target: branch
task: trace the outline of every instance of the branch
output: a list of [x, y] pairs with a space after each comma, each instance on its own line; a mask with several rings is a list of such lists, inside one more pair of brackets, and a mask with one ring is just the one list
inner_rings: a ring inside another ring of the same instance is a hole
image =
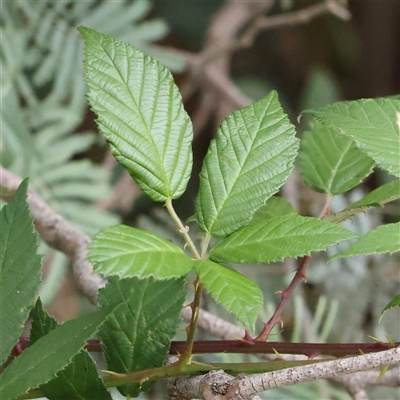
[[[94, 304], [96, 303], [98, 289], [105, 286], [106, 280], [99, 275], [93, 273], [93, 267], [86, 259], [87, 246], [90, 241], [90, 238], [72, 225], [60, 215], [55, 213], [48, 204], [43, 201], [31, 188], [28, 192], [28, 202], [35, 224], [37, 230], [41, 237], [49, 246], [66, 254], [72, 260], [72, 271], [79, 287], [87, 298]], [[0, 165], [0, 185], [12, 193], [16, 191], [22, 180], [22, 179]]]
[[221, 400], [242, 400], [249, 399], [254, 394], [274, 388], [287, 386], [319, 379], [331, 379], [356, 372], [369, 370], [388, 365], [392, 365], [400, 362], [400, 347], [398, 347], [387, 351], [329, 361], [307, 366], [297, 367], [252, 376], [243, 378], [239, 382], [232, 385]]

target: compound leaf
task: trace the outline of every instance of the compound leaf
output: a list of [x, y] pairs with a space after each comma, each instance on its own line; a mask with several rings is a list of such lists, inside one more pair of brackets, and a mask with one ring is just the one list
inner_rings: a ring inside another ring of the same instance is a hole
[[338, 135], [330, 129], [319, 123], [315, 123], [310, 131], [305, 132], [303, 135], [299, 156], [300, 161], [301, 175], [306, 184], [311, 188], [316, 191], [334, 195], [343, 193], [351, 189], [358, 184], [371, 173], [374, 165], [374, 161], [358, 149], [352, 139]]
[[215, 237], [223, 237], [233, 232], [248, 222], [256, 211], [283, 185], [293, 168], [293, 162], [297, 154], [298, 141], [295, 137], [295, 129], [282, 109], [276, 92], [272, 91], [268, 96], [261, 100], [233, 113], [224, 120], [218, 130], [216, 138], [212, 141], [201, 170], [199, 194], [196, 203], [196, 217], [201, 229]]
[[30, 214], [27, 202], [27, 196], [28, 180], [26, 179], [20, 185], [11, 199], [0, 212], [0, 314], [1, 318], [0, 325], [0, 366], [6, 361], [13, 347], [17, 343], [35, 300], [41, 281], [41, 256], [37, 255], [37, 236], [33, 229], [33, 219]]
[[66, 322], [36, 341], [36, 343], [22, 352], [4, 371], [0, 376], [0, 392], [4, 398], [9, 399], [25, 394], [28, 390], [36, 387], [49, 381], [55, 377], [56, 373], [68, 365], [73, 357], [83, 348], [89, 338], [93, 335], [108, 316], [119, 306], [114, 304], [99, 310], [95, 311]]
[[330, 258], [330, 260], [338, 258], [372, 254], [391, 253], [389, 254], [400, 251], [400, 222], [397, 223], [382, 225], [375, 229], [370, 231], [353, 244], [345, 251], [338, 254]]
[[297, 257], [310, 254], [310, 252], [323, 250], [327, 247], [335, 244], [341, 241], [350, 239], [359, 236], [346, 229], [334, 224], [315, 218], [296, 216], [284, 216], [269, 220], [267, 223], [263, 222], [248, 225], [220, 241], [211, 249], [210, 258], [215, 261], [220, 262], [245, 263], [265, 263], [281, 261], [286, 257]]
[[[122, 304], [100, 329], [98, 335], [103, 344], [105, 356], [109, 370], [121, 373], [131, 372], [161, 366], [164, 362], [169, 350], [171, 340], [176, 333], [180, 322], [180, 314], [186, 295], [183, 279], [159, 281], [155, 281], [151, 278], [141, 280], [134, 278], [120, 280], [113, 276], [109, 281], [106, 287], [99, 292], [99, 301], [102, 307], [115, 302], [122, 302]], [[147, 390], [152, 386], [152, 382], [145, 382], [141, 384], [137, 383], [119, 388], [123, 395], [137, 397], [140, 391]]]
[[168, 279], [175, 278], [186, 275], [193, 268], [193, 262], [180, 248], [171, 242], [153, 233], [146, 231], [122, 225], [113, 226], [102, 228], [94, 237], [92, 241], [89, 245], [88, 254], [88, 259], [93, 265], [95, 272], [108, 276], [116, 275], [122, 278], [126, 278], [135, 276], [139, 278], [146, 278], [152, 276], [156, 279]]
[[306, 110], [302, 114], [310, 114], [325, 125], [352, 139], [356, 144], [357, 147], [374, 160], [379, 167], [400, 178], [400, 150], [399, 146], [400, 132], [399, 123], [397, 119], [400, 112], [400, 101], [395, 98], [378, 98], [376, 99], [362, 99], [354, 101], [339, 102], [329, 106], [316, 110]]
[[[105, 387], [103, 381], [98, 375], [96, 365], [92, 358], [86, 350], [82, 350], [80, 353], [73, 357], [72, 361], [67, 367], [56, 374], [56, 377], [47, 383], [39, 386], [45, 396], [52, 400], [65, 400], [63, 399], [76, 400], [94, 399], [101, 400], [112, 400], [111, 395]], [[57, 328], [58, 324], [56, 320], [47, 314], [43, 308], [40, 299], [38, 299], [32, 313], [32, 326], [29, 345], [33, 345], [37, 340]]]
[[108, 142], [115, 157], [129, 172], [144, 192], [156, 201], [164, 201], [168, 198], [177, 198], [185, 191], [192, 167], [192, 156], [191, 145], [193, 134], [191, 121], [183, 107], [181, 96], [169, 71], [152, 57], [134, 48], [130, 45], [87, 28], [81, 26], [79, 30], [85, 41], [85, 56], [86, 82], [89, 88], [89, 101], [93, 110], [98, 116], [98, 126]]
[[244, 325], [248, 329], [254, 331], [255, 322], [259, 311], [263, 304], [263, 294], [259, 287], [251, 280], [236, 271], [216, 263], [209, 260], [196, 260], [194, 268], [205, 288], [209, 292], [216, 302], [220, 303], [226, 310], [234, 314]]

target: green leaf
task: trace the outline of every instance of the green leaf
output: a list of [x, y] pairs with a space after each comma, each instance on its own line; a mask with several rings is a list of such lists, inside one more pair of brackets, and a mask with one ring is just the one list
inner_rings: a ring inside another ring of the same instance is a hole
[[33, 219], [29, 212], [27, 200], [28, 179], [22, 182], [12, 198], [2, 209], [0, 213], [0, 319], [0, 366], [6, 361], [13, 347], [17, 343], [34, 302], [41, 282], [41, 256], [37, 255], [37, 236], [33, 229]]
[[400, 222], [391, 224], [382, 225], [375, 229], [370, 231], [362, 237], [345, 251], [330, 258], [330, 260], [338, 258], [355, 256], [359, 255], [363, 255], [387, 253], [393, 254], [392, 253], [400, 251]]
[[[98, 335], [103, 344], [104, 352], [109, 370], [121, 373], [136, 371], [161, 366], [164, 362], [169, 350], [171, 340], [176, 333], [180, 322], [180, 314], [186, 295], [183, 279], [160, 281], [155, 281], [151, 278], [142, 280], [134, 278], [120, 280], [116, 278], [111, 278], [106, 287], [99, 292], [99, 301], [102, 307], [118, 301], [123, 303], [100, 329]], [[133, 384], [118, 389], [126, 396], [137, 396], [141, 390], [147, 390], [153, 385], [149, 381], [141, 384]]]
[[[96, 365], [92, 358], [86, 350], [83, 350], [73, 358], [72, 361], [65, 369], [58, 372], [55, 378], [47, 383], [39, 386], [45, 396], [52, 400], [65, 400], [63, 399], [76, 400], [94, 399], [103, 400], [112, 400], [112, 397], [105, 387], [103, 381], [98, 375]], [[29, 346], [33, 345], [37, 340], [57, 328], [58, 324], [54, 318], [50, 317], [42, 307], [40, 299], [38, 299], [32, 313], [32, 325]]]
[[266, 204], [259, 208], [255, 213], [251, 221], [251, 225], [252, 224], [263, 221], [264, 223], [268, 220], [281, 216], [293, 215], [291, 216], [297, 215], [296, 211], [293, 207], [290, 202], [285, 199], [281, 197], [275, 196], [271, 196], [266, 203]]
[[210, 258], [215, 261], [220, 262], [245, 263], [265, 263], [281, 261], [286, 257], [296, 257], [308, 255], [313, 251], [318, 251], [325, 250], [327, 246], [333, 245], [341, 241], [350, 239], [358, 236], [358, 235], [346, 229], [334, 224], [315, 218], [296, 216], [286, 216], [273, 219], [266, 222], [261, 222], [247, 226], [220, 241], [211, 249]]
[[205, 288], [209, 292], [216, 302], [220, 303], [228, 311], [234, 314], [244, 325], [249, 330], [254, 331], [257, 315], [263, 304], [263, 294], [259, 287], [251, 280], [236, 271], [216, 263], [209, 260], [194, 260], [194, 268]]
[[304, 132], [299, 155], [301, 172], [302, 178], [309, 187], [316, 191], [334, 195], [343, 193], [353, 188], [371, 173], [374, 163], [372, 159], [356, 148], [355, 143], [348, 137], [339, 136], [332, 130], [319, 123], [315, 123], [312, 127], [311, 131]]
[[24, 394], [29, 390], [47, 382], [55, 377], [56, 373], [68, 365], [73, 357], [83, 348], [87, 341], [97, 330], [104, 321], [119, 305], [114, 305], [83, 315], [76, 319], [68, 321], [38, 340], [34, 345], [28, 348], [9, 365], [0, 376], [0, 391], [5, 399], [16, 397]]
[[362, 212], [365, 212], [375, 207], [383, 207], [387, 203], [396, 200], [400, 198], [400, 181], [396, 179], [376, 189], [361, 199], [351, 204], [344, 210], [338, 212], [325, 215], [323, 219], [330, 222], [339, 223], [356, 215]]
[[193, 268], [193, 262], [180, 248], [171, 242], [155, 234], [150, 232], [121, 225], [102, 228], [94, 237], [92, 241], [89, 245], [88, 254], [88, 259], [93, 265], [95, 272], [100, 273], [106, 276], [116, 275], [122, 278], [133, 277], [146, 278], [152, 276], [158, 279], [168, 279], [175, 278], [186, 275]]
[[155, 59], [125, 43], [81, 26], [79, 30], [85, 41], [85, 56], [86, 82], [89, 88], [89, 101], [93, 110], [98, 116], [97, 124], [108, 142], [115, 157], [129, 172], [144, 192], [156, 201], [164, 201], [168, 198], [177, 198], [185, 191], [192, 167], [192, 156], [191, 145], [193, 134], [191, 122], [183, 107], [181, 96], [173, 80], [171, 73]]
[[392, 181], [385, 184], [374, 190], [364, 197], [348, 206], [347, 209], [352, 209], [352, 208], [368, 206], [376, 204], [382, 206], [387, 203], [399, 199], [400, 197], [400, 180], [396, 179]]
[[196, 201], [196, 217], [201, 229], [215, 237], [224, 237], [246, 224], [257, 210], [285, 183], [293, 168], [293, 162], [297, 154], [298, 141], [295, 137], [295, 129], [283, 112], [276, 92], [272, 91], [269, 95], [259, 101], [233, 113], [224, 120], [218, 130], [216, 138], [212, 141], [201, 170], [199, 195]]
[[357, 147], [374, 160], [379, 167], [400, 178], [400, 151], [399, 147], [400, 131], [397, 113], [400, 113], [400, 101], [392, 98], [379, 98], [377, 99], [362, 99], [354, 101], [339, 102], [329, 106], [316, 110], [306, 110], [302, 114], [310, 114], [325, 125], [352, 139], [356, 143]]
[[400, 307], [400, 294], [399, 294], [389, 302], [383, 310], [381, 314], [382, 314], [386, 311], [392, 308], [397, 306]]

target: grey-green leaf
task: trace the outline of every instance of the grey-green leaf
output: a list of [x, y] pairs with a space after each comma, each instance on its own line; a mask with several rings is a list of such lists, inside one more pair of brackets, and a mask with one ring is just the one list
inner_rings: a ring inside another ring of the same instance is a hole
[[293, 162], [297, 154], [298, 141], [295, 137], [295, 129], [282, 109], [276, 92], [273, 91], [263, 99], [240, 110], [236, 111], [225, 119], [218, 130], [216, 138], [211, 142], [209, 150], [204, 160], [200, 176], [200, 187], [198, 197], [196, 201], [196, 217], [201, 229], [215, 237], [224, 237], [238, 229], [248, 222], [256, 211], [284, 184], [293, 168]]
[[3, 208], [0, 213], [0, 343], [0, 366], [6, 361], [13, 347], [18, 340], [38, 292], [41, 280], [41, 256], [37, 255], [37, 236], [33, 228], [33, 219], [30, 214], [27, 202], [28, 179], [22, 182], [12, 198]]
[[192, 155], [191, 144], [193, 136], [192, 124], [184, 109], [181, 97], [170, 72], [156, 60], [126, 43], [118, 41], [88, 28], [80, 27], [79, 30], [85, 41], [85, 56], [86, 82], [89, 88], [89, 101], [93, 110], [98, 116], [98, 126], [110, 145], [114, 156], [126, 168], [142, 189], [146, 193], [155, 201], [164, 201], [168, 198], [177, 198], [185, 191], [192, 167]]
[[393, 254], [392, 253], [400, 251], [400, 222], [391, 224], [382, 225], [375, 229], [370, 231], [362, 237], [345, 251], [330, 258], [330, 260], [338, 258], [355, 256], [359, 255], [363, 255], [387, 253]]
[[[73, 357], [72, 362], [64, 369], [57, 373], [56, 377], [47, 383], [39, 386], [45, 396], [51, 400], [62, 400], [66, 399], [73, 400], [86, 400], [90, 399], [103, 400], [112, 400], [111, 395], [105, 387], [103, 381], [98, 375], [96, 365], [89, 353], [83, 349], [80, 353]], [[58, 327], [57, 321], [53, 318], [42, 308], [42, 304], [39, 297], [31, 315], [32, 323], [29, 346], [33, 345], [36, 341]]]
[[[155, 281], [151, 278], [141, 280], [134, 278], [120, 280], [113, 276], [109, 281], [106, 287], [99, 291], [99, 301], [102, 307], [115, 302], [122, 302], [122, 304], [100, 329], [98, 335], [102, 342], [108, 369], [115, 372], [124, 373], [162, 366], [169, 349], [171, 340], [176, 333], [180, 322], [180, 314], [186, 295], [183, 279], [159, 281]], [[130, 395], [136, 397], [140, 391], [147, 390], [152, 386], [152, 382], [144, 382], [140, 384], [134, 384], [118, 388], [125, 396]]]
[[300, 161], [301, 175], [307, 186], [317, 191], [333, 195], [343, 193], [351, 189], [358, 184], [371, 173], [374, 165], [374, 161], [358, 149], [352, 139], [338, 135], [330, 129], [319, 123], [314, 123], [311, 130], [304, 133], [301, 142], [301, 146], [299, 156]]
[[185, 275], [193, 268], [193, 261], [177, 246], [171, 242], [153, 233], [146, 231], [122, 225], [113, 226], [102, 228], [94, 237], [92, 241], [89, 245], [88, 254], [88, 259], [93, 265], [95, 272], [108, 276], [116, 275], [122, 278], [126, 278], [135, 276], [141, 278], [146, 278], [151, 276], [157, 279], [170, 279], [180, 277]]
[[92, 337], [99, 327], [110, 314], [119, 306], [114, 304], [99, 310], [81, 316], [76, 319], [67, 321], [63, 324], [43, 337], [37, 340], [35, 344], [25, 350], [8, 366], [0, 376], [0, 392], [5, 399], [10, 399], [24, 394], [29, 390], [47, 382], [55, 377], [56, 373], [69, 364], [71, 360], [84, 346], [87, 340]]
[[256, 283], [234, 270], [208, 260], [196, 260], [194, 268], [205, 288], [217, 302], [221, 304], [228, 311], [234, 314], [244, 325], [249, 330], [254, 331], [255, 324], [258, 313], [263, 304], [263, 296], [262, 292]]
[[354, 101], [339, 102], [329, 106], [316, 110], [307, 110], [302, 113], [306, 114], [310, 114], [327, 126], [336, 130], [338, 134], [342, 134], [352, 139], [356, 143], [357, 147], [374, 160], [379, 167], [400, 178], [400, 149], [399, 145], [400, 135], [399, 119], [400, 109], [400, 101], [395, 98], [379, 98], [377, 99], [362, 99]]
[[220, 241], [211, 249], [210, 258], [215, 261], [220, 262], [245, 263], [265, 263], [281, 261], [287, 257], [297, 257], [308, 255], [313, 251], [320, 251], [341, 241], [357, 237], [358, 235], [340, 226], [315, 218], [296, 216], [285, 216], [266, 221], [248, 225]]

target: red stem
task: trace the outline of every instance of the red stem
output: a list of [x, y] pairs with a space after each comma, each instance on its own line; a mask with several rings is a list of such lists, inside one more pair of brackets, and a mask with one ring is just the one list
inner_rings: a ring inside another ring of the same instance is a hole
[[[208, 341], [195, 341], [193, 344], [193, 353], [231, 353], [254, 354], [274, 354], [276, 350], [280, 354], [301, 354], [312, 358], [319, 355], [329, 355], [338, 357], [366, 353], [388, 350], [395, 347], [400, 346], [400, 342], [391, 344], [382, 342], [366, 343], [297, 343], [275, 342], [254, 342], [250, 344], [239, 340], [210, 340]], [[171, 354], [183, 353], [187, 341], [172, 341], [170, 349]], [[89, 340], [85, 348], [90, 352], [98, 352], [102, 351], [100, 342], [97, 340]], [[29, 339], [25, 337], [21, 337], [18, 344], [18, 351], [12, 351], [13, 358], [19, 355], [28, 345]]]
[[[281, 315], [284, 308], [288, 302], [292, 295], [299, 282], [306, 277], [306, 268], [310, 260], [310, 256], [305, 256], [302, 260], [297, 270], [295, 275], [292, 280], [287, 289], [281, 292], [281, 299], [273, 315], [268, 322], [265, 323], [263, 329], [259, 335], [255, 339], [255, 341], [266, 341], [268, 338], [274, 326], [279, 322], [283, 325]], [[329, 210], [331, 204], [332, 196], [328, 194], [323, 208], [320, 213], [318, 218], [322, 218]]]

